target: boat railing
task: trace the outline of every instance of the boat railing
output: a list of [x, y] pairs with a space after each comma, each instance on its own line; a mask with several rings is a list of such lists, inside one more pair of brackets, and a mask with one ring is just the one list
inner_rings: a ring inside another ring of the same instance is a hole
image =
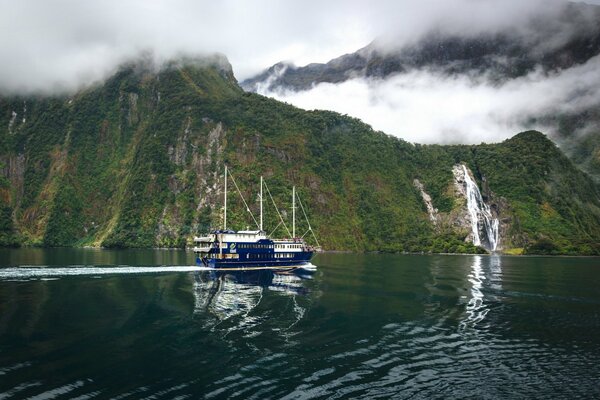
[[205, 246], [194, 246], [193, 248], [193, 252], [198, 253], [205, 253], [209, 252], [212, 247], [211, 245], [207, 245]]
[[210, 236], [204, 236], [198, 237], [200, 236], [195, 236], [193, 239], [194, 243], [209, 242], [210, 242], [214, 241], [214, 237]]
[[301, 238], [296, 237], [298, 238], [274, 238], [270, 240], [273, 240], [275, 242], [285, 242], [300, 243], [304, 243], [304, 240]]

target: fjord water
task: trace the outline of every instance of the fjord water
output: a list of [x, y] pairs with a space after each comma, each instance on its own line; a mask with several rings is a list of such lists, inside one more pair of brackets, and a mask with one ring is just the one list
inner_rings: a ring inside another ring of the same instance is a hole
[[474, 398], [600, 398], [600, 258], [585, 258], [352, 254], [319, 254], [314, 261], [318, 268], [313, 274], [293, 275], [212, 272], [193, 267], [193, 254], [181, 251], [149, 250], [21, 249], [0, 251], [0, 399], [92, 398], [145, 399], [178, 398]]

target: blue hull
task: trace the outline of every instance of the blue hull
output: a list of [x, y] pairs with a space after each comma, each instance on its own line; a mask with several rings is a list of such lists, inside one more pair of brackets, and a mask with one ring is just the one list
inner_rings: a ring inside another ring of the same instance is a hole
[[310, 257], [304, 258], [265, 260], [252, 260], [226, 259], [213, 259], [197, 257], [196, 261], [198, 265], [203, 265], [210, 268], [220, 268], [243, 269], [289, 269], [298, 268], [309, 264], [312, 257], [312, 253]]

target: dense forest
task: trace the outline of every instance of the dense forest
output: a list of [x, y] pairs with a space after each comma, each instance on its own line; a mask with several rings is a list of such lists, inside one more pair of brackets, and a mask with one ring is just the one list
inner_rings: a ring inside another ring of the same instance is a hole
[[[600, 189], [587, 175], [575, 167], [550, 140], [537, 131], [523, 132], [499, 144], [446, 146], [412, 144], [378, 131], [354, 118], [327, 111], [307, 111], [240, 89], [225, 58], [219, 56], [209, 59], [179, 59], [159, 68], [141, 60], [123, 66], [105, 82], [68, 96], [0, 96], [0, 246], [37, 245], [44, 246], [183, 247], [193, 236], [221, 225], [223, 169], [228, 164], [253, 213], [258, 211], [258, 181], [262, 174], [285, 219], [291, 219], [291, 186], [296, 185], [317, 236], [325, 249], [365, 251], [446, 252], [485, 252], [465, 239], [469, 233], [452, 216], [465, 206], [453, 191], [453, 165], [466, 164], [500, 221], [502, 251], [517, 253], [572, 254], [600, 254]], [[238, 196], [232, 191], [228, 215], [229, 227], [239, 229], [255, 226]], [[445, 223], [433, 225], [415, 180], [421, 182]], [[266, 232], [278, 237], [286, 234], [278, 223], [272, 204], [266, 204]], [[298, 229], [303, 234], [307, 226], [301, 221]]]

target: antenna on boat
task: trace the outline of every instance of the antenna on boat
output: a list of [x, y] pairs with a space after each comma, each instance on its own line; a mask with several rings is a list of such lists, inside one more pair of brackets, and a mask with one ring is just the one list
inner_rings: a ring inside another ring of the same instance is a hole
[[296, 210], [295, 201], [295, 186], [293, 186], [293, 194], [292, 215], [293, 219], [292, 230], [292, 238], [295, 238], [295, 208]]
[[263, 178], [261, 175], [260, 180], [260, 222], [260, 226], [259, 228], [262, 233], [263, 229]]
[[224, 224], [223, 229], [226, 230], [227, 228], [227, 181], [228, 169], [226, 164], [225, 166], [225, 173], [224, 192]]

